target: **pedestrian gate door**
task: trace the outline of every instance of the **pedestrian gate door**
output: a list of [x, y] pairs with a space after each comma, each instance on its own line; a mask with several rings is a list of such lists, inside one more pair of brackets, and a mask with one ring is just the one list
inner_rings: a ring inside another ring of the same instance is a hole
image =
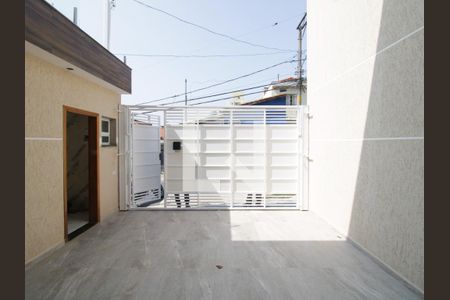
[[217, 107], [184, 107], [122, 106], [120, 110], [120, 154], [121, 208], [178, 209], [307, 209], [307, 184], [306, 179], [307, 169], [307, 129], [306, 106], [251, 106]]

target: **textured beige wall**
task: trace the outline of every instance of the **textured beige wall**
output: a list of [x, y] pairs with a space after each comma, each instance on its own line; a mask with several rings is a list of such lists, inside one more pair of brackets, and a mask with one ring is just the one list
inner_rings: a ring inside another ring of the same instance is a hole
[[423, 291], [424, 283], [424, 156], [424, 97], [423, 88], [424, 20], [423, 0], [398, 1], [394, 0], [343, 1], [327, 0], [310, 0], [308, 4], [308, 100], [313, 117], [310, 122], [310, 155], [313, 160], [310, 164], [310, 208], [415, 286]]
[[[25, 247], [25, 263], [56, 246], [64, 242], [63, 166], [63, 105], [98, 113], [103, 116], [117, 119], [117, 108], [120, 101], [120, 95], [72, 74], [67, 70], [53, 65], [26, 52], [25, 59], [25, 128], [26, 146], [25, 168], [26, 182], [25, 195], [26, 218]], [[118, 182], [117, 147], [100, 147], [99, 160], [99, 181], [100, 221], [112, 213], [118, 210]]]

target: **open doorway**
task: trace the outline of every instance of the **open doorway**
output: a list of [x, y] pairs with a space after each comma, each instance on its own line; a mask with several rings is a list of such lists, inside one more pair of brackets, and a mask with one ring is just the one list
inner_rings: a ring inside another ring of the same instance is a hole
[[98, 114], [84, 111], [68, 107], [64, 107], [64, 148], [65, 200], [65, 239], [70, 240], [98, 222], [98, 124]]

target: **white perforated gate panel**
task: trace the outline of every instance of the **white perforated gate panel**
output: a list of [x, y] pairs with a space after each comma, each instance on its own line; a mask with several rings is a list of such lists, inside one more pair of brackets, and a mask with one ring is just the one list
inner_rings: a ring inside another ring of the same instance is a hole
[[[165, 185], [166, 195], [164, 206], [168, 208], [299, 208], [301, 185], [301, 151], [302, 147], [301, 132], [301, 108], [293, 107], [276, 108], [242, 107], [230, 109], [222, 108], [218, 109], [204, 108], [173, 109], [165, 111]], [[180, 143], [180, 150], [175, 148], [173, 143]]]

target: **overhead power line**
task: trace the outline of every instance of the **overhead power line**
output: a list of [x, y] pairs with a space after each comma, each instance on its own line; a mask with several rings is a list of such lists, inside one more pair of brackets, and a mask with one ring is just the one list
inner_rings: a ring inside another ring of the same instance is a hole
[[265, 56], [280, 54], [285, 54], [286, 52], [279, 51], [277, 52], [265, 53], [243, 54], [221, 54], [199, 55], [187, 55], [165, 54], [149, 54], [127, 53], [115, 53], [115, 55], [123, 56], [140, 57], [163, 57], [184, 58], [219, 58], [240, 57]]
[[[193, 103], [192, 106], [209, 103], [221, 101], [245, 96], [257, 94], [270, 91], [275, 90], [273, 87], [272, 89], [268, 89], [264, 91], [260, 91], [256, 92], [247, 93], [236, 96], [232, 96], [215, 99], [204, 101], [196, 103]], [[171, 104], [175, 104], [175, 102], [173, 103], [168, 103]], [[164, 105], [166, 105], [165, 103]]]
[[[265, 90], [254, 92], [247, 93], [235, 96], [229, 96], [221, 98], [209, 100], [191, 104], [191, 106], [214, 102], [226, 100], [240, 97], [257, 94], [265, 92], [275, 90], [273, 89], [268, 89], [266, 90]], [[175, 104], [186, 101], [184, 100], [182, 101], [178, 101], [174, 102], [164, 103], [161, 105], [171, 105]], [[195, 99], [189, 99], [188, 102], [193, 100]], [[148, 113], [143, 113], [146, 114]]]
[[[261, 85], [252, 87], [244, 88], [220, 93], [209, 95], [199, 97], [188, 99], [188, 102], [198, 100], [224, 95], [238, 92], [250, 90], [260, 88], [267, 86], [267, 84], [263, 85]], [[175, 101], [175, 102], [164, 103], [161, 105], [174, 104], [184, 102], [184, 100]]]
[[[207, 95], [195, 98], [188, 99], [187, 102], [205, 99], [218, 96], [244, 91], [265, 87], [272, 84], [272, 81], [271, 83], [252, 87], [238, 89], [226, 92], [219, 93], [215, 94]], [[196, 103], [195, 103], [191, 105], [196, 105], [206, 103], [213, 102], [230, 99], [238, 97], [256, 94], [273, 90], [275, 89], [273, 88], [265, 90], [243, 94], [236, 96], [230, 96], [222, 98]], [[185, 101], [187, 100], [181, 100], [177, 101], [166, 103], [160, 104], [163, 105], [169, 105], [186, 102]]]
[[197, 92], [203, 90], [213, 87], [221, 85], [234, 81], [251, 76], [273, 68], [287, 63], [293, 63], [299, 61], [296, 59], [291, 59], [293, 60], [289, 60], [281, 62], [265, 68], [258, 70], [254, 72], [250, 73], [234, 78], [215, 84], [207, 86], [207, 87], [200, 88], [193, 90], [192, 90], [187, 94]]
[[[260, 91], [256, 92], [247, 93], [237, 96], [232, 96], [221, 98], [209, 100], [201, 102], [191, 104], [192, 106], [209, 103], [216, 102], [220, 101], [227, 100], [244, 96], [252, 95], [257, 94], [264, 92], [265, 91]], [[270, 89], [266, 91], [269, 91], [273, 89]], [[171, 102], [170, 104], [172, 104]]]
[[296, 50], [287, 49], [283, 49], [271, 47], [266, 46], [253, 43], [233, 37], [229, 35], [217, 32], [201, 25], [199, 25], [181, 18], [172, 14], [168, 12], [152, 6], [146, 3], [142, 2], [138, 0], [131, 0], [137, 3], [146, 7], [164, 14], [184, 23], [198, 28], [208, 32], [234, 41], [252, 46], [271, 50], [275, 50], [287, 52], [296, 52]]
[[[262, 88], [272, 84], [272, 81], [271, 83], [262, 85], [244, 88], [214, 94], [188, 99], [187, 102], [215, 97], [233, 93], [251, 90], [253, 89]], [[185, 102], [185, 100], [178, 100], [180, 101], [176, 101], [162, 104], [163, 105], [175, 104]], [[240, 96], [253, 95], [251, 94], [261, 93], [261, 91], [257, 92], [254, 92], [240, 95]], [[264, 91], [269, 91], [274, 89], [268, 89]], [[236, 96], [233, 96], [229, 98], [233, 98]], [[222, 98], [225, 99], [230, 99], [228, 98]], [[203, 103], [208, 103], [206, 102], [200, 102]], [[197, 102], [196, 104], [192, 104], [194, 105], [198, 104]]]
[[240, 76], [227, 80], [214, 84], [204, 87], [192, 90], [186, 93], [183, 92], [175, 95], [162, 98], [143, 102], [135, 104], [136, 105], [140, 105], [153, 103], [165, 100], [179, 98], [177, 97], [183, 96], [186, 94], [192, 94], [192, 93], [204, 90], [231, 82], [244, 78], [248, 77], [253, 75], [273, 68], [283, 64], [296, 62], [299, 60], [291, 59], [293, 60], [289, 60], [281, 62], [265, 68], [258, 70], [254, 72], [250, 73]]
[[[234, 90], [243, 89], [249, 86], [260, 85], [264, 82], [266, 86], [273, 82], [273, 81], [277, 81], [277, 75], [272, 75], [271, 77], [267, 77], [264, 79], [247, 83], [245, 84], [241, 84], [237, 86], [232, 87], [231, 90]], [[280, 78], [281, 76], [283, 78], [287, 76], [290, 77], [294, 77], [297, 75], [289, 73], [287, 74], [280, 74]], [[223, 89], [216, 91], [219, 93], [225, 92], [230, 90], [230, 88], [228, 89]]]
[[[231, 96], [215, 99], [209, 100], [191, 104], [191, 106], [193, 106], [203, 104], [216, 102], [220, 101], [227, 100], [240, 97], [257, 94], [269, 91], [275, 90], [273, 87], [272, 89], [268, 89], [266, 90], [248, 93], [243, 94], [235, 96]], [[177, 101], [175, 102], [165, 103], [161, 105], [170, 105], [179, 103], [180, 101]], [[143, 114], [150, 114], [153, 112], [147, 112]], [[191, 99], [187, 101], [190, 101], [194, 99]], [[185, 102], [183, 101], [185, 100], [181, 101], [181, 102]]]
[[[217, 96], [223, 93], [223, 94], [227, 94], [235, 92], [238, 92], [249, 89], [248, 90], [259, 87], [265, 87], [271, 85], [273, 81], [278, 81], [281, 79], [276, 80], [276, 75], [271, 76], [271, 77], [249, 83], [239, 85], [234, 87], [230, 89], [224, 89], [217, 91], [219, 94], [214, 94]], [[208, 94], [201, 96], [194, 99], [202, 98], [201, 99], [213, 97], [211, 96], [213, 95]], [[295, 77], [295, 75], [290, 73], [286, 73], [279, 76], [284, 77], [288, 76], [291, 77]], [[266, 83], [262, 86], [261, 83]], [[258, 86], [253, 86], [254, 85], [255, 85], [258, 84]], [[252, 87], [249, 88], [248, 86], [252, 86]], [[191, 100], [193, 99], [192, 97]]]
[[[270, 25], [266, 25], [255, 29], [245, 33], [237, 36], [237, 38], [239, 38], [262, 31], [268, 28], [274, 28], [273, 24], [271, 23]], [[280, 21], [278, 21], [278, 25], [275, 27], [279, 27], [280, 24], [284, 23], [289, 20], [296, 18], [299, 16], [304, 15], [302, 14], [296, 14]], [[155, 63], [145, 66], [142, 68], [134, 68], [134, 70], [140, 70], [156, 65], [160, 64], [162, 62], [160, 62], [155, 64]], [[195, 49], [193, 50], [195, 51], [199, 51], [205, 48], [204, 45], [203, 47]], [[209, 46], [211, 45], [209, 44], [205, 44]], [[283, 51], [284, 53], [286, 52], [284, 51]]]
[[[268, 83], [270, 84], [266, 84], [252, 87], [238, 89], [226, 92], [219, 93], [210, 95], [200, 96], [202, 97], [192, 98], [187, 100], [188, 102], [198, 100], [214, 97], [227, 94], [249, 90], [258, 88], [265, 87], [272, 84], [272, 82]], [[256, 94], [273, 90], [275, 90], [275, 88], [271, 88], [266, 90], [248, 93], [235, 96], [230, 96], [222, 98], [210, 100], [208, 101], [200, 102], [192, 104], [193, 105], [197, 105], [201, 104], [206, 103], [221, 101], [238, 97]], [[185, 100], [174, 101], [176, 102], [163, 103], [162, 105], [170, 105], [185, 102]], [[284, 75], [288, 75], [290, 74], [286, 74]]]

